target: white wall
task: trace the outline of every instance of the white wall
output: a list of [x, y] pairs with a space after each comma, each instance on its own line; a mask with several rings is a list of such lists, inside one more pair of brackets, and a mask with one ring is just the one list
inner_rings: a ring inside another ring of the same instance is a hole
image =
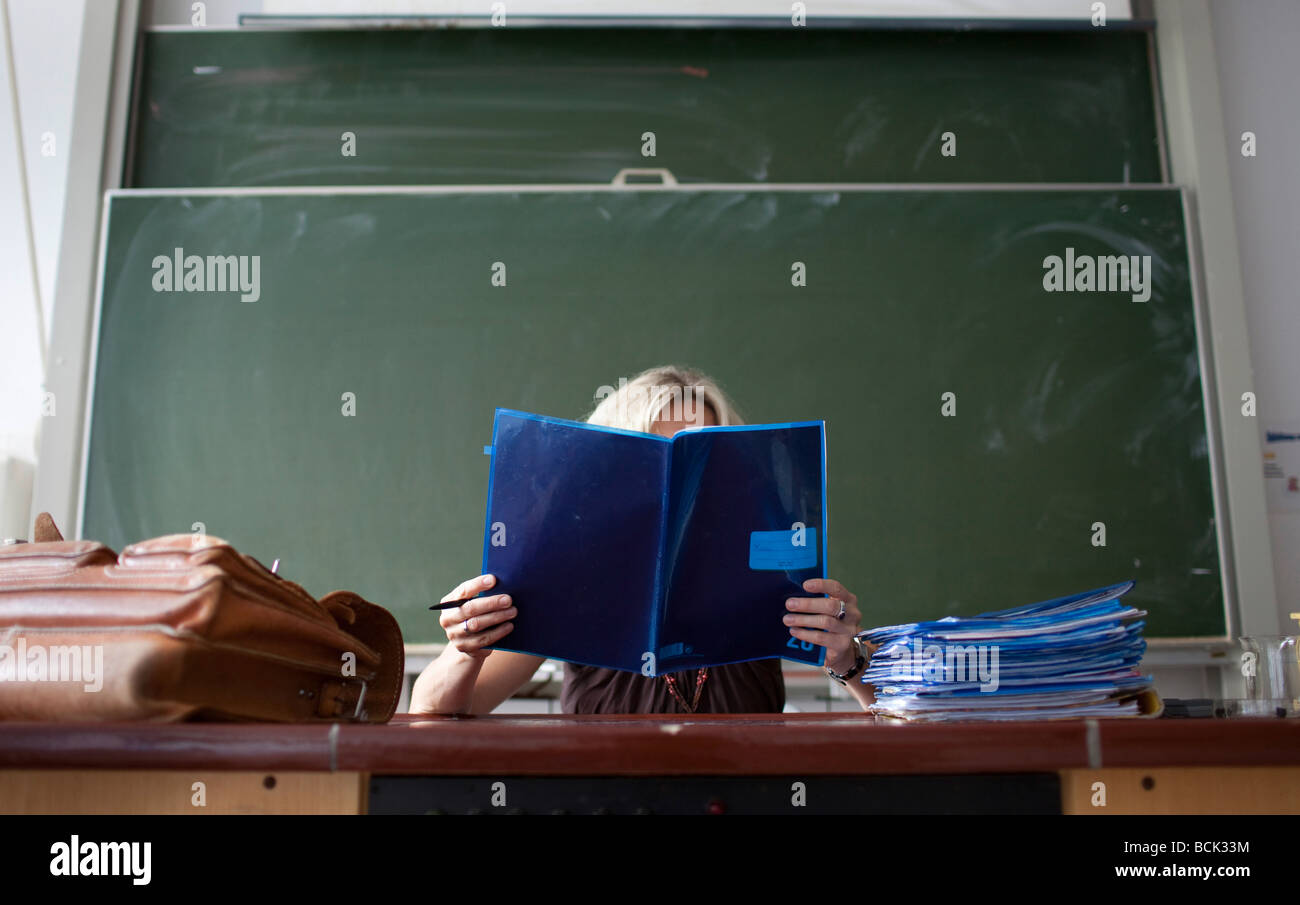
[[[1210, 4], [1225, 126], [1243, 284], [1259, 408], [1260, 436], [1270, 425], [1300, 427], [1300, 290], [1295, 272], [1300, 253], [1300, 123], [1295, 91], [1300, 83], [1300, 4], [1294, 0], [1219, 0]], [[1300, 512], [1273, 510], [1269, 515], [1278, 601], [1283, 617], [1300, 610]], [[1240, 135], [1247, 130], [1256, 133], [1257, 157], [1242, 156]], [[1292, 633], [1297, 623], [1288, 620]]]
[[67, 170], [67, 144], [71, 126], [72, 98], [85, 0], [3, 0], [0, 18], [0, 537], [26, 536], [37, 439], [41, 421], [42, 349], [48, 337]]
[[[85, 0], [7, 0], [13, 40], [13, 51], [26, 152], [26, 169], [30, 193], [41, 297], [46, 301], [45, 328], [47, 337], [50, 325], [50, 305], [53, 295], [67, 171], [66, 147], [72, 124], [72, 104]], [[53, 154], [47, 154], [41, 138], [48, 133], [53, 139]]]

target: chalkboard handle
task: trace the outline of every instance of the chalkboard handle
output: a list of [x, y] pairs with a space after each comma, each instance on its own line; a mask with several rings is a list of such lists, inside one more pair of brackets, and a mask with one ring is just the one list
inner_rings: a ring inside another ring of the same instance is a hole
[[[658, 176], [661, 180], [660, 185], [667, 187], [674, 187], [678, 185], [677, 181], [667, 168], [625, 168], [618, 171], [612, 181], [613, 186], [626, 186], [628, 176]], [[637, 185], [642, 183], [633, 183]]]

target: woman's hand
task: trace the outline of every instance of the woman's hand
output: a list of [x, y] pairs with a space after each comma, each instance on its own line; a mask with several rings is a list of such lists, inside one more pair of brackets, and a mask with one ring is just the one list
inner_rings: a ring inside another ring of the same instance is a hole
[[[829, 579], [811, 579], [803, 583], [803, 589], [809, 593], [830, 595], [825, 597], [791, 598], [787, 600], [788, 614], [783, 618], [793, 637], [826, 647], [825, 665], [835, 673], [844, 674], [853, 668], [857, 656], [851, 640], [860, 630], [860, 615], [856, 597], [837, 581]], [[837, 618], [842, 601], [844, 605], [843, 619]]]
[[449, 640], [441, 654], [427, 665], [411, 687], [410, 712], [414, 714], [461, 714], [490, 712], [526, 682], [543, 662], [543, 658], [501, 651], [493, 658], [491, 647], [511, 632], [517, 612], [510, 597], [502, 594], [480, 597], [472, 597], [496, 586], [495, 576], [483, 575], [460, 584], [442, 599], [443, 604], [463, 599], [465, 603], [439, 612], [439, 621]]
[[[441, 611], [439, 622], [447, 636], [449, 646], [464, 655], [474, 659], [485, 659], [491, 652], [487, 648], [501, 640], [513, 630], [513, 623], [509, 622], [518, 614], [509, 595], [493, 595], [475, 598], [455, 607]], [[442, 598], [443, 603], [483, 592], [495, 585], [496, 579], [491, 575], [483, 575], [462, 583]]]

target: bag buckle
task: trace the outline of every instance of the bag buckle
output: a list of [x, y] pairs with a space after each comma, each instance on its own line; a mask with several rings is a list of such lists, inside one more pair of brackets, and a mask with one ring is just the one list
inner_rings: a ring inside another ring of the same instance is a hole
[[359, 721], [364, 718], [365, 714], [363, 707], [368, 687], [367, 680], [361, 679], [361, 691], [358, 696], [357, 703], [352, 716], [352, 721]]
[[[369, 683], [364, 679], [359, 678], [354, 681], [344, 682], [328, 681], [322, 687], [317, 709], [318, 716], [328, 719], [349, 719], [353, 721], [361, 721], [365, 715], [364, 705]], [[357, 684], [361, 684], [355, 705], [349, 718], [344, 711], [346, 693]]]

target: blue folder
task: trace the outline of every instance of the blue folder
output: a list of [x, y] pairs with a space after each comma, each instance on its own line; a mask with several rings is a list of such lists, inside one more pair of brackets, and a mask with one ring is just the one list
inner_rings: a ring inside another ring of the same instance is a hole
[[482, 571], [498, 577], [493, 593], [510, 593], [518, 610], [514, 629], [496, 648], [651, 675], [756, 659], [781, 657], [820, 666], [825, 648], [793, 638], [783, 621], [788, 597], [814, 596], [801, 590], [804, 580], [826, 576], [825, 433], [823, 422], [689, 429], [670, 439], [498, 408], [494, 424]]
[[1143, 635], [1145, 612], [1121, 600], [1135, 585], [1132, 580], [1035, 604], [980, 614], [972, 618], [947, 617], [932, 621], [883, 627], [862, 632], [860, 637], [878, 646], [860, 680], [875, 689], [874, 713], [894, 718], [917, 720], [996, 720], [1158, 715], [1161, 706], [1150, 676], [1140, 672], [1146, 645]]

